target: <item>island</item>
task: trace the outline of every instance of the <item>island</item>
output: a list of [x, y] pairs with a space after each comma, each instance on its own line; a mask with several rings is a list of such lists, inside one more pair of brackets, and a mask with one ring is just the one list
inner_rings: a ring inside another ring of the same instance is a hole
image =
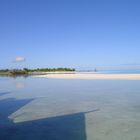
[[24, 68], [22, 69], [1, 69], [0, 71], [0, 75], [3, 76], [22, 76], [37, 75], [43, 75], [49, 73], [71, 73], [75, 72], [75, 69], [73, 68], [42, 68], [32, 69]]

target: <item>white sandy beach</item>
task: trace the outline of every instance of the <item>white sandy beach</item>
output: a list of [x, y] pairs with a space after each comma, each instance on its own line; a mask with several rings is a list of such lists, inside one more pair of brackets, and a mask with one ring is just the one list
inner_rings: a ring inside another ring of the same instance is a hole
[[92, 73], [74, 73], [68, 74], [58, 73], [56, 74], [51, 74], [43, 75], [33, 76], [36, 77], [50, 78], [57, 79], [81, 79], [85, 80], [83, 79], [88, 80], [140, 80], [140, 74], [108, 74]]

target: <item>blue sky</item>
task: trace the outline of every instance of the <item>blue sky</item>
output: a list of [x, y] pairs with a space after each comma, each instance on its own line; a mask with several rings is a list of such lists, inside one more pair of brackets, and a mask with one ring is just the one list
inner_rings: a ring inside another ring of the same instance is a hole
[[[140, 68], [140, 1], [138, 0], [98, 0], [21, 0], [0, 0], [0, 68], [4, 68], [27, 67], [31, 68], [42, 67], [73, 67], [79, 69], [92, 69], [96, 67], [99, 68], [117, 68]], [[25, 61], [19, 62], [15, 62], [17, 57], [25, 58]]]

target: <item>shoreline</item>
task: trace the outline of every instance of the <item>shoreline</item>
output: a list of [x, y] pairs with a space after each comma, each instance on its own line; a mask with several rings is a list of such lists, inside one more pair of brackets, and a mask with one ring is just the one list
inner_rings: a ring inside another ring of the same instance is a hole
[[79, 79], [84, 80], [140, 80], [140, 74], [108, 74], [92, 73], [69, 73], [71, 74], [67, 73], [68, 74], [64, 73], [50, 73], [52, 74], [42, 75], [37, 75], [32, 77], [36, 77], [41, 78], [56, 79], [77, 79], [81, 80]]
[[54, 74], [73, 74], [76, 72], [70, 71], [57, 71], [53, 72], [54, 71], [50, 72], [34, 72], [20, 73], [16, 73], [12, 74], [14, 73], [5, 72], [1, 73], [3, 72], [0, 72], [0, 76], [7, 76], [12, 77], [25, 76], [37, 76], [41, 75]]

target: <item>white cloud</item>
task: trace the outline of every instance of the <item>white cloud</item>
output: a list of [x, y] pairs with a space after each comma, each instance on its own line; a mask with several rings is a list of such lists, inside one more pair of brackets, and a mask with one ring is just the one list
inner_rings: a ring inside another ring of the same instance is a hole
[[15, 62], [24, 62], [25, 60], [25, 58], [21, 56], [17, 56], [15, 60]]

